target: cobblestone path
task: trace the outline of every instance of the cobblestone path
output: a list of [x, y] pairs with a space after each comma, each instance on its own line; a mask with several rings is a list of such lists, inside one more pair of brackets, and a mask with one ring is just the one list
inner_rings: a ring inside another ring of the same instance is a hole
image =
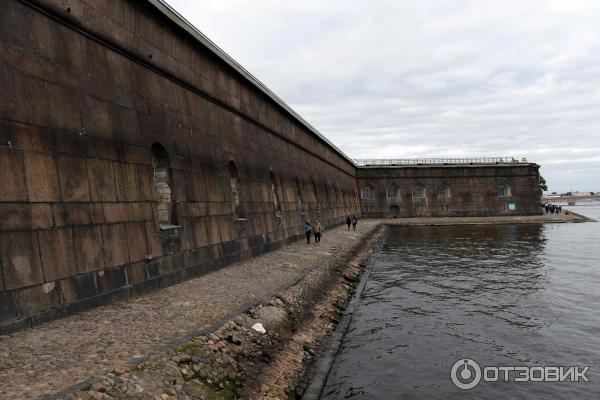
[[162, 346], [219, 320], [243, 306], [293, 282], [307, 270], [344, 255], [372, 228], [379, 224], [380, 220], [365, 220], [359, 222], [356, 232], [346, 230], [345, 226], [323, 232], [322, 246], [306, 245], [306, 241], [299, 241], [276, 251], [236, 264], [188, 281], [144, 295], [104, 306], [43, 324], [27, 330], [0, 337], [0, 400], [23, 399], [57, 392], [97, 375], [104, 374], [114, 369], [126, 369], [138, 357], [143, 356]]

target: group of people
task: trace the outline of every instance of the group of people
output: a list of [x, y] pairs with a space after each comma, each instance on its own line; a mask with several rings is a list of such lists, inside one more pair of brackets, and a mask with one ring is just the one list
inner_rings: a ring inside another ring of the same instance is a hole
[[[307, 244], [311, 244], [311, 238], [314, 234], [315, 245], [320, 245], [321, 242], [322, 226], [317, 219], [314, 224], [309, 223], [311, 222], [306, 221], [304, 226], [304, 230], [306, 235]], [[356, 230], [356, 226], [358, 222], [358, 219], [355, 214], [353, 217], [347, 216], [346, 219], [346, 223], [349, 231], [351, 224], [354, 230]]]
[[348, 231], [350, 228], [351, 223], [354, 231], [355, 231], [358, 220], [356, 216], [354, 214], [352, 218], [349, 216], [346, 217], [346, 224], [348, 228]]
[[319, 221], [318, 220], [313, 224], [307, 221], [306, 220], [304, 228], [306, 236], [307, 242], [307, 244], [310, 244], [311, 240], [311, 236], [314, 234], [315, 245], [320, 245], [321, 239], [322, 226], [321, 225]]
[[546, 214], [550, 213], [553, 214], [561, 214], [562, 210], [562, 208], [561, 206], [557, 206], [553, 204], [548, 203], [544, 203], [543, 207], [544, 207]]

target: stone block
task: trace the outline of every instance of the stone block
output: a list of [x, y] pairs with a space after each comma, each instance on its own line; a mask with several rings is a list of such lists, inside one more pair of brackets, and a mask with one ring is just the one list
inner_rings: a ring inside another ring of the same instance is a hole
[[[116, 133], [118, 140], [124, 143], [133, 144], [140, 144], [142, 140], [139, 127], [139, 123], [136, 112], [130, 108], [120, 107], [115, 111], [116, 117], [114, 123], [116, 127]], [[128, 159], [126, 158], [127, 161], [132, 162]], [[131, 107], [133, 107], [132, 103]]]
[[60, 288], [64, 299], [64, 303], [67, 304], [72, 303], [95, 296], [97, 293], [97, 285], [95, 281], [95, 273], [89, 273], [80, 275], [73, 276], [63, 280], [59, 281]]
[[110, 292], [118, 289], [127, 286], [126, 268], [123, 265], [122, 267], [103, 270], [96, 273], [97, 277], [98, 292], [103, 293]]
[[60, 294], [54, 282], [46, 284], [20, 289], [18, 296], [19, 302], [19, 307], [23, 315], [27, 315], [29, 316], [55, 308], [59, 307], [61, 305]]
[[83, 202], [90, 201], [90, 192], [87, 175], [86, 164], [84, 159], [76, 157], [58, 156], [57, 161], [62, 197], [63, 201], [69, 202], [74, 201]]
[[[14, 84], [14, 80], [13, 73], [9, 71], [6, 66], [0, 64], [0, 92], [4, 94], [3, 99], [0, 103], [0, 117], [4, 118], [8, 118], [14, 114], [14, 109], [15, 107], [14, 100], [8, 100], [16, 97]], [[2, 138], [2, 142], [5, 143], [7, 141], [3, 135]], [[0, 20], [0, 29], [2, 29], [2, 23]], [[5, 37], [1, 32], [0, 33], [0, 37]], [[3, 53], [0, 53], [1, 57]], [[4, 47], [2, 49], [4, 52]], [[3, 63], [1, 59], [0, 60]]]
[[5, 287], [9, 290], [42, 283], [43, 279], [42, 268], [39, 256], [39, 251], [35, 232], [24, 232], [0, 233], [0, 252], [5, 280]]
[[113, 138], [113, 133], [111, 104], [105, 101], [89, 96], [85, 96], [83, 103], [83, 107], [82, 118], [84, 127], [86, 134], [112, 140]]
[[12, 321], [18, 319], [20, 316], [17, 291], [4, 291], [0, 293], [0, 323]]
[[126, 226], [127, 238], [130, 262], [136, 262], [140, 261], [145, 260], [148, 253], [147, 248], [145, 232], [145, 228], [143, 223], [127, 223]]
[[99, 203], [93, 203], [91, 204], [92, 208], [92, 220], [94, 224], [101, 224], [105, 223], [104, 208], [103, 204]]
[[149, 166], [153, 165], [152, 164], [152, 158], [151, 151], [144, 147], [137, 146], [124, 144], [123, 149], [125, 161], [128, 163], [137, 164], [141, 164]]
[[31, 210], [31, 229], [47, 229], [53, 227], [53, 222], [52, 209], [49, 204], [31, 204], [29, 206]]
[[43, 80], [29, 77], [18, 73], [13, 73], [14, 78], [15, 92], [19, 95], [15, 97], [14, 108], [14, 113], [11, 119], [30, 124], [40, 126], [49, 126], [50, 109], [48, 99], [48, 94]]
[[26, 190], [23, 169], [23, 161], [22, 152], [18, 150], [1, 146], [0, 151], [0, 202], [21, 201], [26, 201]]
[[126, 271], [130, 284], [135, 285], [139, 284], [147, 279], [146, 275], [145, 262], [137, 262], [139, 263], [130, 264], [126, 266]]
[[102, 226], [102, 234], [104, 246], [104, 253], [107, 268], [119, 266], [129, 262], [128, 244], [127, 240], [126, 227], [124, 224], [113, 224], [111, 225], [106, 225]]
[[86, 161], [90, 190], [91, 200], [95, 202], [108, 201], [116, 201], [117, 186], [115, 182], [115, 175], [113, 169], [113, 164], [111, 161], [99, 159], [87, 159]]
[[73, 236], [71, 228], [63, 228], [61, 229], [51, 229], [37, 232], [39, 243], [45, 281], [48, 282], [67, 277], [77, 273], [74, 249]]
[[77, 133], [82, 132], [82, 126], [80, 108], [80, 94], [72, 90], [57, 85], [47, 84], [48, 95], [51, 100], [49, 101], [50, 111], [50, 123], [53, 128], [68, 131], [72, 133]]
[[50, 206], [46, 204], [9, 203], [0, 203], [0, 230], [15, 230], [44, 229], [53, 226], [52, 218], [52, 214]]
[[141, 165], [137, 165], [137, 172], [139, 177], [140, 191], [140, 199], [148, 201], [154, 201], [153, 180], [153, 172], [152, 167]]
[[2, 138], [2, 142], [6, 143], [9, 139], [14, 147], [27, 151], [41, 152], [46, 153], [52, 151], [54, 147], [53, 136], [44, 129], [8, 121], [0, 121], [0, 137]]
[[209, 244], [217, 244], [221, 241], [220, 224], [219, 217], [206, 217], [207, 225], [207, 229]]
[[136, 203], [131, 203], [132, 217], [134, 221], [153, 221], [153, 204], [148, 202], [138, 202]]
[[209, 239], [208, 239], [206, 218], [198, 218], [193, 220], [193, 227], [195, 247], [199, 248], [209, 245]]
[[31, 48], [32, 44], [32, 10], [23, 4], [16, 2], [1, 1], [0, 4], [0, 36], [5, 43], [9, 43], [17, 47], [24, 48]]
[[27, 182], [27, 193], [30, 202], [56, 202], [60, 201], [60, 190], [55, 159], [52, 154], [37, 153], [26, 151], [24, 155], [25, 174]]
[[159, 257], [163, 256], [164, 252], [163, 245], [163, 241], [161, 236], [154, 222], [146, 222], [145, 225], [146, 234], [148, 241], [148, 254], [153, 258]]
[[35, 53], [53, 61], [61, 63], [63, 60], [63, 49], [58, 39], [57, 24], [51, 19], [40, 13], [34, 13], [32, 20], [32, 30], [34, 49]]
[[140, 183], [137, 171], [136, 165], [132, 164], [120, 163], [115, 162], [114, 165], [118, 199], [121, 201], [135, 201], [140, 200]]
[[86, 226], [73, 228], [74, 247], [78, 273], [90, 272], [106, 268], [103, 252], [103, 247], [101, 230], [99, 226]]
[[131, 207], [129, 203], [105, 203], [103, 206], [104, 210], [104, 214], [105, 222], [111, 224], [109, 223], [127, 222], [132, 220], [132, 216]]
[[231, 216], [223, 216], [219, 217], [221, 237], [222, 241], [229, 241], [235, 239], [235, 225], [232, 220]]
[[63, 203], [61, 204], [57, 204], [52, 206], [54, 218], [55, 226], [60, 227], [78, 225], [89, 225], [95, 223], [101, 223], [96, 220], [92, 204], [80, 203]]

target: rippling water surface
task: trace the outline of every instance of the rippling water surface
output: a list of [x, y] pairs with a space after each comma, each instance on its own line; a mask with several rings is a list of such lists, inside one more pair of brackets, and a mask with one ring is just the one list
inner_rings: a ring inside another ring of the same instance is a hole
[[[358, 398], [393, 399], [600, 399], [600, 223], [577, 224], [404, 227], [393, 228], [383, 250], [378, 254], [344, 341], [330, 373], [322, 399]], [[482, 382], [472, 390], [457, 389], [450, 379], [450, 368], [460, 358], [471, 358], [483, 366], [590, 366], [588, 383], [514, 383]], [[570, 208], [576, 212], [600, 218], [600, 205]]]

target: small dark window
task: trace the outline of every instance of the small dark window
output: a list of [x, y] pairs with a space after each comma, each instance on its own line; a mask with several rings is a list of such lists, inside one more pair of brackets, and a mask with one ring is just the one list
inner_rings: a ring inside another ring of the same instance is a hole
[[419, 199], [426, 198], [426, 191], [425, 187], [419, 184], [415, 185], [414, 185], [412, 189], [412, 198], [415, 199]]
[[511, 195], [511, 189], [510, 185], [506, 184], [507, 183], [503, 183], [498, 186], [498, 197], [510, 197]]
[[439, 185], [438, 186], [436, 192], [438, 198], [442, 199], [446, 199], [451, 197], [451, 191], [449, 185], [443, 183]]
[[366, 185], [362, 190], [362, 198], [365, 199], [374, 199], [375, 197], [375, 193], [374, 188], [370, 185]]
[[394, 184], [388, 188], [387, 191], [387, 197], [391, 199], [394, 199], [398, 197], [398, 186]]

